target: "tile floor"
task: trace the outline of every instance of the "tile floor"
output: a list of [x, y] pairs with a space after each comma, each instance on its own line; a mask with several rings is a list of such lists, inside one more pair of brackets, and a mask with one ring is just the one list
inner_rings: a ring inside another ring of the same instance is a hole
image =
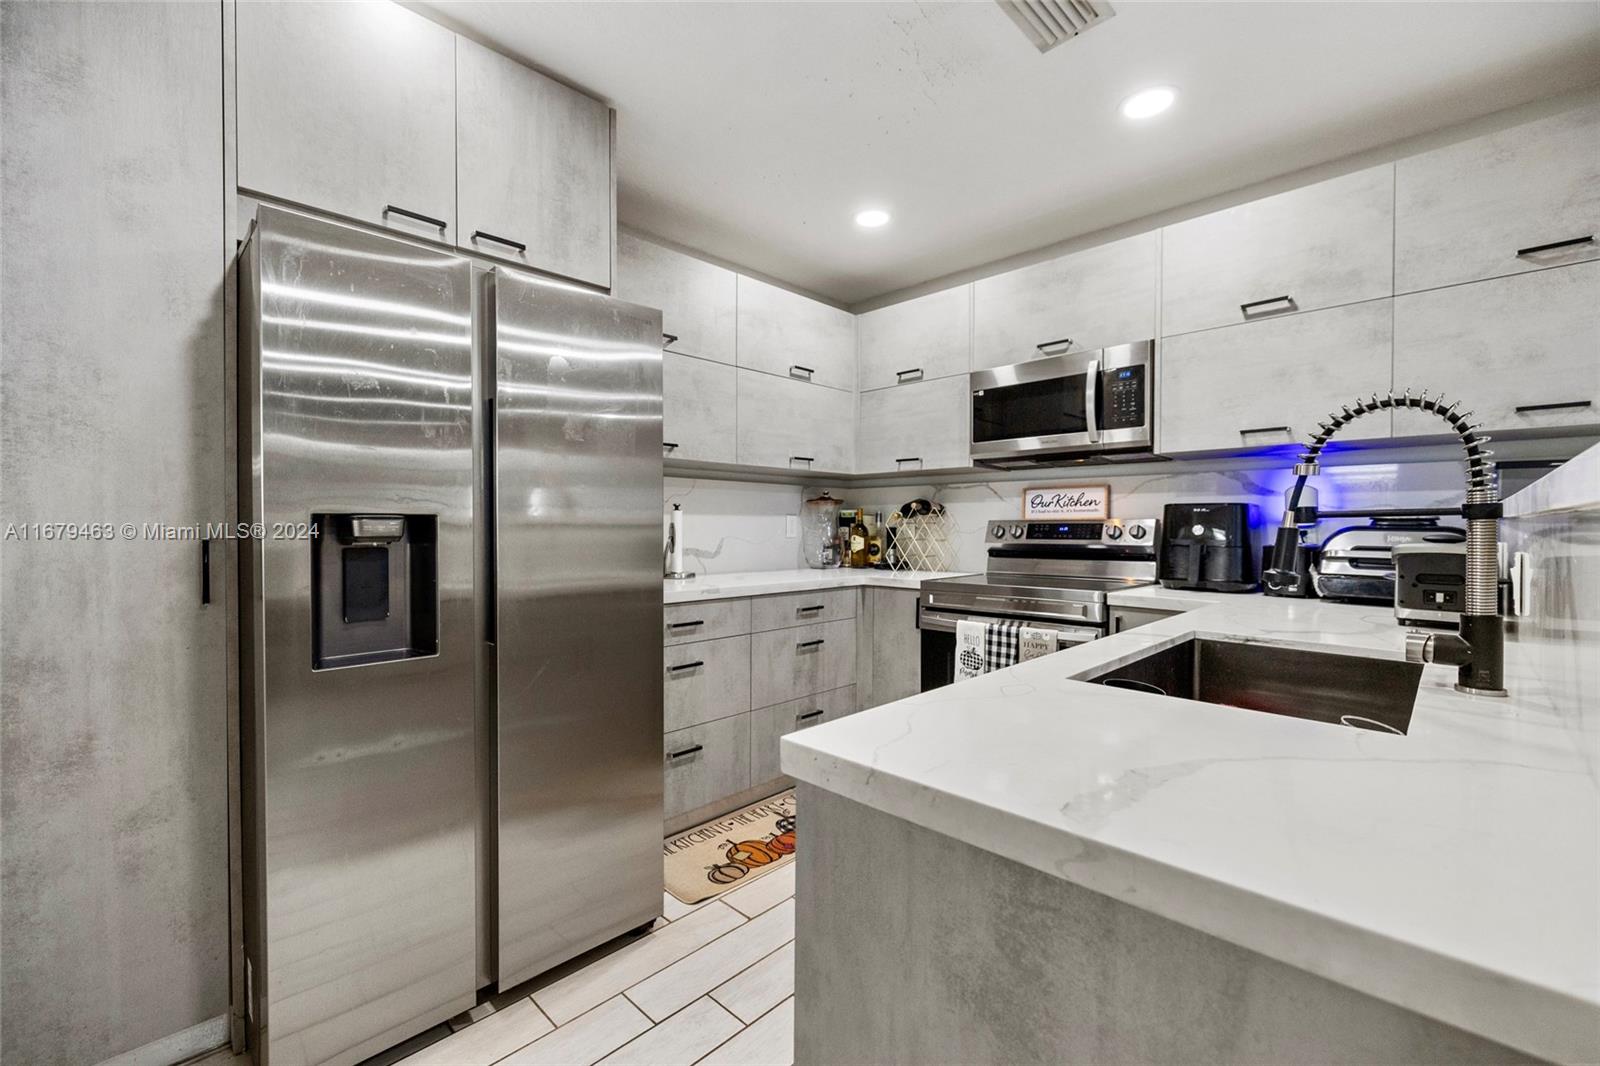
[[794, 903], [795, 867], [792, 863], [692, 908], [665, 894], [663, 916], [647, 934], [612, 950], [596, 952], [530, 984], [531, 992], [495, 999], [492, 1013], [480, 1008], [477, 1019], [397, 1061], [407, 1066], [528, 1066], [532, 1064], [688, 1066], [790, 1066], [793, 1061]]

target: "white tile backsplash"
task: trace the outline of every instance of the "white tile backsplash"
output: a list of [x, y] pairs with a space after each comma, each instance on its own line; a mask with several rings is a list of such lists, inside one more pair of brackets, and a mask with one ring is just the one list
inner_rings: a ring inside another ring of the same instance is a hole
[[787, 517], [799, 514], [803, 495], [800, 486], [733, 481], [693, 480], [669, 477], [664, 479], [663, 545], [665, 541], [667, 517], [674, 503], [681, 504], [685, 512], [686, 567], [700, 575], [790, 569], [801, 566], [798, 537], [787, 537]]

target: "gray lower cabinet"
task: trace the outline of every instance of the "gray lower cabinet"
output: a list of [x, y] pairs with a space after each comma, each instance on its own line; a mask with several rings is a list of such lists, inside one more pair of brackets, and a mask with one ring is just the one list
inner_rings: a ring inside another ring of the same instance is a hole
[[1008, 365], [1062, 352], [1101, 348], [1155, 337], [1159, 244], [1157, 232], [1152, 231], [983, 279], [973, 283], [973, 370]]
[[751, 601], [751, 630], [758, 633], [773, 630], [855, 618], [858, 590], [853, 588], [838, 588], [758, 597]]
[[972, 287], [969, 283], [861, 314], [858, 318], [859, 350], [859, 388], [864, 391], [914, 382], [966, 374], [970, 368]]
[[[1396, 387], [1444, 395], [1474, 413], [1473, 422], [1493, 431], [1552, 429], [1600, 424], [1600, 262], [1590, 262], [1396, 297], [1394, 312], [1394, 380]], [[1415, 412], [1396, 412], [1396, 436], [1431, 435], [1447, 431], [1441, 420]]]
[[921, 637], [917, 625], [917, 605], [919, 594], [916, 590], [874, 588], [865, 590], [871, 601], [870, 642], [872, 667], [870, 689], [863, 700], [864, 706], [875, 707], [917, 694], [921, 689]]
[[[1306, 441], [1327, 415], [1359, 397], [1387, 393], [1391, 383], [1392, 300], [1376, 301], [1164, 339], [1158, 362], [1159, 383], [1157, 451], [1168, 454], [1241, 449]], [[1341, 432], [1341, 439], [1389, 437], [1391, 425], [1387, 411], [1362, 417]]]
[[738, 461], [737, 422], [737, 369], [731, 365], [667, 352], [663, 353], [663, 417], [662, 430], [664, 458], [731, 464]]
[[664, 738], [665, 792], [665, 818], [670, 822], [677, 816], [739, 793], [750, 787], [750, 747], [751, 715], [748, 712], [667, 733]]
[[854, 684], [856, 672], [855, 619], [850, 619], [754, 634], [752, 641], [753, 667], [751, 681], [752, 706], [761, 707]]
[[[204, 523], [229, 521], [223, 280], [228, 257], [223, 142], [223, 8], [218, 3], [0, 3], [0, 284], [5, 306], [0, 322], [0, 471], [6, 523]], [[229, 1013], [228, 721], [226, 622], [232, 588], [222, 543], [212, 545], [211, 604], [202, 603], [200, 542], [118, 537], [8, 539], [0, 553], [0, 671], [4, 764], [0, 994], [6, 1063], [97, 1063]]]
[[971, 397], [968, 377], [964, 375], [864, 392], [859, 399], [859, 429], [856, 472], [866, 474], [971, 467], [969, 428]]
[[455, 155], [459, 222], [458, 246], [603, 287], [611, 286], [613, 222], [611, 113], [607, 105], [466, 38], [457, 38]]
[[664, 728], [669, 732], [742, 713], [750, 709], [751, 639], [747, 635], [670, 646], [665, 649], [663, 672]]
[[667, 351], [728, 364], [735, 364], [737, 277], [733, 271], [676, 251], [624, 231], [617, 237], [617, 274], [613, 293], [623, 299], [659, 309], [663, 317], [664, 346]]
[[795, 731], [847, 716], [859, 709], [855, 685], [841, 688], [754, 710], [750, 716], [750, 780], [752, 786], [782, 778], [780, 745], [781, 737]]
[[853, 314], [773, 285], [740, 275], [737, 279], [737, 363], [742, 367], [853, 392], [857, 384], [856, 318]]
[[1394, 167], [1386, 164], [1174, 224], [1162, 230], [1162, 335], [1169, 336], [1244, 322], [1273, 315], [1306, 311], [1386, 297], [1393, 294]]
[[1600, 258], [1600, 104], [1589, 105], [1401, 160], [1396, 165], [1395, 291], [1403, 293]]
[[853, 472], [856, 430], [855, 397], [852, 393], [740, 368], [737, 383], [737, 454], [740, 465], [824, 473], [848, 473]]
[[1112, 635], [1171, 617], [1180, 612], [1128, 607], [1111, 607], [1109, 613], [1109, 630]]
[[669, 647], [677, 644], [748, 633], [751, 629], [751, 602], [748, 598], [674, 604], [664, 607], [664, 644]]
[[453, 243], [456, 239], [456, 37], [449, 30], [398, 4], [256, 0], [236, 5], [237, 183], [244, 190], [291, 201], [417, 236]]

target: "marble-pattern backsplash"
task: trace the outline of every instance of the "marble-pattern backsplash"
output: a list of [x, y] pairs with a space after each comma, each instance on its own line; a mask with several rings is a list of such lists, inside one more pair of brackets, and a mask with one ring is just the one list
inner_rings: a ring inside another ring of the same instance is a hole
[[681, 504], [685, 512], [686, 568], [701, 575], [791, 569], [801, 566], [798, 537], [787, 537], [788, 520], [800, 512], [802, 493], [800, 486], [791, 485], [668, 477], [664, 479], [663, 522], [663, 545], [668, 517], [674, 503]]

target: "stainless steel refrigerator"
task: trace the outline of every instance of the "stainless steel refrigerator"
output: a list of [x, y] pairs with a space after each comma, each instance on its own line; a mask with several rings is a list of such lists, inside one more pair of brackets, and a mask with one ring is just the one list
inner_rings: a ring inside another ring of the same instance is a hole
[[661, 807], [659, 586], [660, 382], [659, 314], [596, 294], [473, 263], [459, 255], [264, 205], [240, 257], [239, 433], [241, 541], [242, 868], [249, 1028], [258, 1066], [356, 1062], [472, 1006], [482, 990], [508, 987], [659, 912]]

